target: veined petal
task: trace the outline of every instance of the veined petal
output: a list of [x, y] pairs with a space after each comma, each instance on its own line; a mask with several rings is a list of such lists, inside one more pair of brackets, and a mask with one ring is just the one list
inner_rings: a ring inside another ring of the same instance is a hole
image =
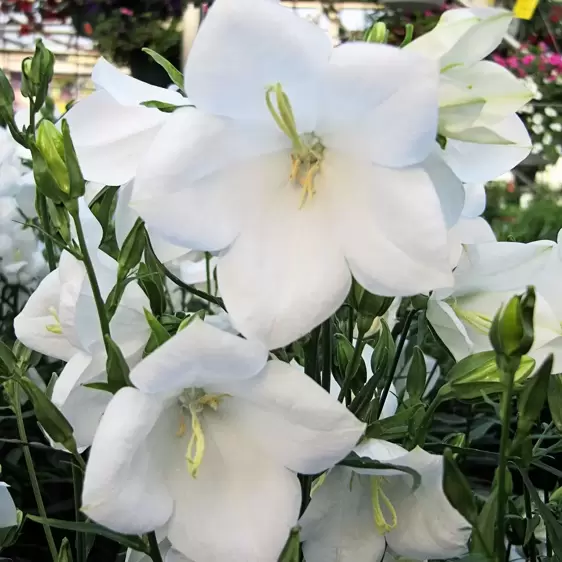
[[65, 366], [53, 388], [52, 401], [60, 410], [72, 426], [78, 449], [83, 450], [91, 445], [97, 428], [104, 412], [111, 399], [111, 394], [107, 392], [88, 388], [83, 385], [94, 382], [101, 382], [105, 377], [105, 367], [106, 355], [101, 349], [94, 358], [82, 352], [78, 352]]
[[[256, 338], [272, 349], [287, 345], [307, 333], [335, 312], [343, 302], [349, 290], [351, 278], [334, 226], [322, 180], [324, 166], [316, 178], [317, 194], [301, 205], [303, 195], [302, 188], [291, 183], [286, 179], [272, 190], [246, 222], [238, 237], [217, 265], [219, 288], [235, 327], [248, 338]], [[298, 314], [287, 313], [297, 310]]]
[[198, 561], [209, 560], [232, 560], [250, 562], [276, 562], [292, 527], [296, 524], [301, 500], [301, 492], [297, 477], [261, 449], [235, 420], [222, 412], [226, 402], [231, 399], [227, 397], [217, 412], [206, 410], [202, 416], [206, 443], [204, 456], [196, 479], [192, 478], [186, 468], [179, 467], [170, 471], [169, 480], [175, 503], [174, 513], [169, 524], [168, 536], [174, 548], [189, 558]]
[[373, 518], [373, 512], [369, 482], [368, 478], [361, 477], [345, 467], [334, 467], [328, 474], [325, 480], [313, 494], [310, 503], [299, 522], [301, 529], [301, 539], [303, 543], [303, 551], [306, 562], [378, 562], [382, 559], [386, 546], [385, 538], [377, 532]]
[[448, 262], [447, 235], [440, 203], [433, 185], [428, 175], [420, 167], [397, 170], [366, 164], [343, 155], [330, 152], [326, 157], [317, 188], [320, 195], [325, 190], [330, 198], [333, 230], [335, 229], [353, 275], [364, 287], [375, 294], [391, 296], [405, 296], [427, 291], [449, 284], [452, 279]]
[[87, 180], [109, 185], [120, 185], [129, 181], [134, 177], [139, 163], [153, 141], [157, 132], [170, 115], [153, 108], [138, 106], [124, 106], [119, 103], [107, 92], [99, 90], [73, 106], [66, 115], [83, 174]]
[[435, 28], [412, 42], [405, 48], [417, 51], [431, 57], [440, 59], [441, 68], [445, 68], [449, 65], [460, 64], [467, 66], [483, 59], [497, 47], [507, 32], [513, 14], [506, 10], [491, 8], [467, 8], [450, 10], [444, 12]]
[[17, 338], [25, 345], [33, 350], [64, 361], [69, 361], [79, 349], [67, 339], [65, 334], [56, 329], [48, 329], [57, 325], [57, 319], [52, 312], [58, 313], [61, 288], [59, 269], [56, 269], [45, 277], [34, 292], [30, 296], [23, 309], [14, 321], [14, 328]]
[[82, 500], [83, 504], [82, 511], [93, 520], [112, 529], [129, 534], [143, 534], [165, 525], [173, 512], [173, 501], [166, 484], [164, 470], [176, 446], [175, 431], [164, 413], [168, 404], [159, 398], [145, 395], [136, 389], [128, 387], [121, 390], [113, 397], [96, 432], [85, 475]]
[[[101, 89], [107, 92], [120, 104], [124, 106], [137, 106], [146, 101], [156, 100], [176, 105], [182, 105], [188, 101], [179, 93], [166, 88], [162, 88], [146, 83], [127, 75], [119, 70], [104, 58], [100, 57], [93, 69], [92, 74], [92, 80], [98, 89]], [[146, 54], [147, 62], [150, 60], [149, 54]]]
[[[480, 119], [494, 121], [501, 120], [515, 112], [532, 99], [533, 95], [522, 80], [518, 79], [507, 69], [496, 63], [489, 61], [481, 61], [469, 67], [453, 67], [443, 73], [445, 77], [464, 87], [466, 93], [469, 98], [477, 98], [485, 100]], [[449, 106], [455, 101], [440, 96], [440, 103]]]
[[288, 468], [299, 473], [314, 474], [331, 467], [349, 453], [362, 435], [365, 426], [332, 396], [300, 370], [280, 361], [271, 360], [259, 375], [251, 379], [230, 384], [226, 383], [216, 385], [217, 391], [231, 394], [237, 399], [225, 401], [224, 408], [244, 426], [248, 434], [273, 458]]
[[[130, 205], [133, 189], [133, 182], [128, 182], [119, 189], [118, 198], [114, 216], [116, 240], [120, 248], [139, 217], [138, 213]], [[161, 262], [165, 264], [181, 257], [191, 251], [187, 248], [171, 244], [159, 236], [149, 232], [150, 240], [155, 253]]]
[[130, 379], [136, 387], [147, 393], [167, 393], [191, 387], [205, 387], [210, 384], [243, 380], [256, 376], [263, 368], [267, 360], [267, 349], [257, 342], [247, 340], [216, 328], [198, 319], [194, 319], [191, 323], [147, 357], [130, 372]]
[[471, 531], [470, 525], [458, 511], [450, 504], [443, 489], [443, 456], [428, 453], [417, 447], [401, 458], [402, 466], [409, 466], [421, 475], [421, 485], [413, 492], [411, 491], [412, 477], [404, 475], [389, 479], [384, 489], [396, 510], [397, 518], [397, 526], [386, 534], [388, 545], [397, 555], [416, 560], [457, 558], [467, 552], [467, 544]]
[[[438, 68], [433, 60], [388, 45], [361, 43], [347, 43], [335, 49], [327, 73], [322, 95], [318, 131], [327, 147], [352, 154], [382, 166], [401, 167], [419, 163], [426, 158], [433, 148], [437, 127], [437, 94], [439, 81]], [[413, 82], [419, 86], [415, 90], [410, 87]]]
[[428, 301], [427, 318], [433, 328], [439, 337], [457, 361], [469, 355], [473, 352], [473, 343], [468, 334], [466, 329], [453, 310], [450, 305], [442, 301], [431, 299]]
[[17, 512], [16, 507], [7, 486], [4, 482], [0, 482], [0, 529], [8, 528], [17, 525]]
[[260, 206], [263, 199], [269, 197], [271, 192], [288, 183], [291, 159], [288, 150], [279, 153], [256, 157], [212, 174], [182, 188], [171, 194], [154, 193], [151, 199], [133, 201], [132, 206], [145, 220], [151, 232], [155, 232], [173, 243], [197, 250], [212, 251], [222, 250], [232, 243], [246, 224], [251, 224], [255, 216], [260, 213]]
[[301, 18], [276, 2], [259, 0], [217, 0], [209, 11], [195, 39], [185, 70], [185, 90], [196, 106], [206, 112], [238, 119], [266, 121], [274, 126], [265, 102], [265, 88], [276, 83], [281, 83], [292, 104], [299, 130], [303, 132], [315, 130], [317, 97], [320, 76], [327, 66], [332, 50], [329, 36], [312, 23]]
[[526, 158], [530, 152], [532, 145], [529, 135], [525, 126], [518, 116], [514, 114], [493, 126], [493, 132], [510, 141], [513, 144], [485, 144], [449, 139], [443, 152], [443, 158], [459, 178], [465, 183], [476, 183], [489, 181], [510, 170]]

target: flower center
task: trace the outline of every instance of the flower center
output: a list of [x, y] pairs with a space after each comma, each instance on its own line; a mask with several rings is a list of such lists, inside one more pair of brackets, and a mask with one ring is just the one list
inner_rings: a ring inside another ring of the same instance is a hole
[[181, 408], [180, 424], [176, 436], [181, 437], [186, 433], [186, 417], [188, 414], [191, 418], [191, 435], [185, 456], [187, 464], [188, 471], [193, 478], [197, 478], [197, 473], [203, 458], [205, 447], [205, 437], [200, 417], [205, 407], [209, 407], [216, 412], [222, 401], [229, 394], [206, 394], [204, 390], [199, 388], [191, 388], [183, 391], [178, 400]]
[[[396, 511], [392, 503], [384, 491], [382, 485], [384, 481], [384, 478], [380, 476], [371, 476], [371, 495], [373, 511], [373, 517], [376, 529], [382, 535], [396, 527], [398, 522]], [[390, 515], [390, 521], [389, 523], [386, 517], [385, 512]]]
[[463, 309], [455, 303], [451, 301], [450, 305], [457, 316], [463, 321], [479, 332], [486, 335], [489, 333], [492, 323], [492, 318], [480, 313], [469, 311]]
[[59, 335], [63, 334], [62, 333], [62, 328], [58, 314], [57, 310], [53, 307], [49, 307], [48, 311], [53, 318], [54, 318], [55, 322], [46, 326], [46, 330], [51, 333]]
[[292, 164], [289, 180], [302, 188], [302, 195], [299, 209], [303, 207], [307, 200], [312, 198], [315, 193], [314, 180], [320, 170], [324, 155], [325, 148], [318, 136], [312, 132], [302, 134], [298, 133], [295, 117], [288, 97], [283, 90], [281, 84], [278, 83], [266, 89], [266, 104], [273, 118], [280, 130], [288, 136], [294, 146], [291, 155]]

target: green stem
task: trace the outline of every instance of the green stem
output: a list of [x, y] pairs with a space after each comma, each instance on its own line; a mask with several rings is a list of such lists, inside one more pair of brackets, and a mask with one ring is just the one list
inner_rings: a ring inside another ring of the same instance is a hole
[[413, 444], [415, 446], [422, 446], [424, 445], [428, 430], [430, 426], [436, 411], [439, 406], [443, 400], [442, 396], [438, 393], [429, 406], [424, 416], [416, 433]]
[[211, 256], [209, 252], [205, 252], [206, 272], [206, 290], [209, 295], [212, 295], [212, 287], [211, 280], [212, 282], [211, 275], [210, 264]]
[[350, 342], [353, 342], [354, 326], [355, 320], [353, 307], [352, 309], [351, 305], [348, 310], [348, 316], [347, 337]]
[[45, 245], [46, 254], [49, 270], [52, 271], [57, 267], [53, 243], [53, 235], [48, 213], [46, 197], [38, 191], [36, 191], [36, 198], [39, 211], [39, 217], [42, 229], [46, 234], [43, 241]]
[[71, 213], [75, 224], [79, 245], [81, 252], [83, 261], [91, 287], [95, 304], [97, 309], [101, 330], [105, 341], [107, 335], [111, 338], [109, 322], [105, 305], [97, 280], [94, 267], [89, 253], [78, 211]]
[[405, 344], [411, 324], [415, 316], [417, 311], [411, 310], [406, 317], [405, 321], [398, 344], [390, 371], [386, 382], [380, 397], [377, 415], [377, 420], [380, 416], [382, 411], [390, 390], [398, 364], [399, 360]]
[[[523, 487], [524, 497], [525, 510], [527, 525], [530, 525], [532, 520], [532, 511], [531, 500], [529, 492], [526, 486]], [[537, 556], [536, 541], [535, 536], [533, 531], [530, 537], [528, 543], [528, 554], [530, 562], [537, 562]]]
[[324, 389], [329, 392], [331, 386], [332, 364], [332, 325], [331, 318], [327, 319], [322, 326], [322, 369], [321, 384]]
[[505, 366], [509, 372], [502, 368], [506, 385], [502, 396], [501, 415], [502, 428], [501, 432], [498, 472], [498, 496], [496, 526], [496, 553], [498, 561], [503, 562], [505, 555], [505, 543], [504, 545], [506, 522], [505, 524], [507, 496], [505, 488], [508, 456], [510, 445], [509, 441], [510, 427], [510, 423], [512, 415], [512, 399], [514, 384], [514, 378], [515, 370], [508, 365]]
[[[82, 518], [80, 510], [82, 487], [82, 473], [79, 467], [75, 463], [71, 463], [74, 495], [74, 504], [75, 520], [77, 523], [81, 522]], [[86, 535], [78, 531], [76, 534], [75, 546], [77, 555], [77, 562], [86, 562], [87, 558], [86, 539]]]
[[163, 562], [163, 560], [159, 547], [155, 532], [152, 532], [147, 534], [149, 544], [150, 552], [149, 556], [150, 556], [153, 562]]
[[[548, 527], [547, 526], [545, 530], [546, 532], [546, 548], [547, 560], [551, 560], [552, 558], [553, 553], [551, 539], [550, 541], [550, 536]], [[544, 502], [547, 506], [549, 502], [549, 491], [545, 489], [543, 490], [544, 498]]]
[[[23, 444], [23, 449], [24, 457], [32, 488], [39, 514], [42, 519], [47, 519], [47, 515], [41, 493], [34, 465], [29, 447]], [[20, 401], [19, 385], [15, 383], [13, 395], [13, 404], [16, 416], [16, 420], [19, 438], [22, 442], [27, 443], [28, 439], [23, 418]], [[48, 546], [53, 562], [57, 562], [58, 554], [55, 542], [49, 525], [44, 523], [43, 528], [45, 533]]]
[[364, 346], [365, 345], [364, 338], [366, 331], [359, 329], [358, 335], [352, 358], [348, 364], [346, 369], [345, 376], [340, 392], [338, 396], [338, 401], [343, 402], [344, 398], [346, 398], [349, 392], [353, 378], [357, 372], [361, 359]]

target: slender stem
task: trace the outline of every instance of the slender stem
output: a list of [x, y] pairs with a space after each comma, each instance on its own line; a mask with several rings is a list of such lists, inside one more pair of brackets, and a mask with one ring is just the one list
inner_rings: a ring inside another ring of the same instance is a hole
[[[74, 504], [75, 520], [78, 524], [82, 519], [80, 509], [82, 489], [82, 473], [79, 467], [75, 463], [71, 463], [74, 495]], [[86, 535], [78, 531], [76, 534], [75, 546], [77, 555], [77, 562], [86, 562], [87, 558], [86, 539]]]
[[[546, 536], [546, 548], [547, 560], [551, 560], [553, 554], [552, 545], [549, 532], [548, 527], [545, 528]], [[545, 489], [543, 490], [544, 496], [544, 502], [547, 506], [549, 502], [549, 491]]]
[[389, 372], [388, 377], [380, 397], [377, 415], [377, 420], [380, 416], [389, 393], [398, 363], [406, 341], [411, 324], [416, 314], [416, 310], [411, 310], [406, 317], [405, 321], [398, 344], [391, 368]]
[[505, 488], [509, 445], [510, 423], [512, 415], [512, 397], [514, 385], [514, 375], [515, 371], [507, 364], [503, 371], [506, 386], [503, 393], [501, 406], [502, 412], [501, 416], [502, 426], [500, 442], [500, 455], [498, 469], [498, 496], [496, 526], [496, 552], [498, 561], [503, 561], [505, 557], [505, 543], [504, 545], [506, 523], [505, 522], [507, 497]]
[[319, 356], [320, 327], [316, 327], [311, 333], [310, 341], [307, 344], [305, 354], [305, 373], [320, 385]]
[[72, 215], [75, 225], [83, 261], [92, 290], [93, 296], [97, 310], [102, 333], [105, 343], [105, 337], [110, 335], [110, 328], [107, 313], [96, 276], [95, 271], [88, 249], [78, 211], [72, 213]]
[[[531, 500], [529, 492], [526, 486], [523, 487], [524, 496], [525, 512], [527, 521], [527, 525], [530, 525], [532, 520], [532, 511]], [[535, 536], [533, 531], [530, 537], [528, 543], [528, 554], [530, 562], [537, 562], [537, 556], [536, 541]]]
[[321, 384], [324, 389], [329, 392], [331, 387], [332, 365], [332, 325], [331, 318], [327, 319], [322, 326], [322, 370]]
[[38, 191], [36, 191], [36, 195], [37, 205], [39, 209], [39, 217], [42, 229], [46, 234], [43, 239], [45, 246], [47, 260], [50, 272], [52, 271], [57, 267], [53, 243], [53, 235], [48, 215], [47, 202], [46, 197]]
[[152, 532], [147, 534], [150, 550], [150, 556], [153, 562], [163, 562], [163, 560], [159, 547], [155, 532]]
[[[24, 457], [31, 484], [40, 517], [47, 520], [47, 515], [41, 493], [34, 465], [29, 447], [27, 445], [22, 445]], [[28, 439], [23, 418], [20, 401], [19, 385], [15, 383], [13, 395], [13, 404], [16, 416], [16, 420], [19, 438], [22, 442], [27, 443]], [[53, 562], [57, 562], [58, 554], [55, 542], [49, 525], [43, 522], [43, 528], [45, 533], [48, 546]]]
[[346, 368], [345, 377], [337, 400], [341, 402], [348, 396], [352, 381], [358, 369], [365, 343], [364, 341], [365, 331], [360, 329], [358, 335], [352, 358]]
[[348, 310], [348, 316], [347, 337], [350, 342], [353, 341], [354, 327], [355, 320], [354, 315], [354, 311], [352, 307], [350, 306]]
[[413, 442], [414, 446], [423, 446], [426, 438], [429, 427], [437, 409], [442, 402], [442, 396], [438, 393], [429, 406], [421, 422], [417, 431]]

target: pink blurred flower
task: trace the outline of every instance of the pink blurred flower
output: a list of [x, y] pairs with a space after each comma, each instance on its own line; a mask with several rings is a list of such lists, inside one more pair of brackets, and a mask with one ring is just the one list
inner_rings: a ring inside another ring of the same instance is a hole
[[535, 59], [534, 55], [530, 54], [526, 55], [520, 60], [522, 60], [522, 64], [527, 65], [531, 64], [534, 60]]
[[519, 67], [519, 62], [516, 56], [511, 56], [506, 59], [506, 63], [509, 68], [511, 68], [515, 69]]
[[134, 15], [134, 13], [132, 9], [122, 7], [119, 11], [122, 14], [130, 17]]

